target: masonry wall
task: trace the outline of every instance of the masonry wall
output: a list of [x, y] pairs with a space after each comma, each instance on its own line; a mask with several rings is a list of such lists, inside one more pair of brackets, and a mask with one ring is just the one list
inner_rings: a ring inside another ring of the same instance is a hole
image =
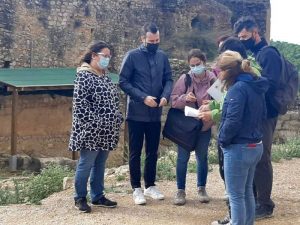
[[196, 0], [97, 0], [93, 1], [85, 0], [1, 0], [0, 5], [0, 67], [70, 67], [75, 66], [86, 47], [92, 40], [99, 39], [107, 41], [114, 46], [114, 69], [117, 70], [126, 51], [139, 45], [139, 31], [144, 22], [155, 21], [160, 28], [162, 42], [166, 42], [175, 35], [179, 33], [189, 33], [196, 29], [204, 33], [208, 31], [214, 34], [211, 38], [215, 40], [218, 35], [230, 32], [232, 24], [240, 15], [254, 14], [265, 33], [268, 22], [267, 13], [270, 6], [269, 0]]

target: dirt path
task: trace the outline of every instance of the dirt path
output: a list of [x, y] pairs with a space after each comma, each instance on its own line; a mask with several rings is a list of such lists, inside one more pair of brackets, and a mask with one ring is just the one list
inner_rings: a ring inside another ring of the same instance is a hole
[[[165, 201], [160, 201], [148, 200], [146, 206], [138, 206], [134, 205], [130, 194], [124, 193], [109, 193], [108, 196], [118, 201], [119, 206], [115, 209], [93, 208], [92, 214], [80, 214], [73, 208], [72, 189], [55, 194], [44, 200], [41, 205], [13, 205], [0, 207], [0, 225], [19, 225], [28, 224], [33, 225], [37, 224], [46, 225], [88, 225], [92, 224], [103, 225], [137, 225], [141, 224], [146, 225], [208, 225], [215, 219], [223, 217], [226, 212], [225, 202], [221, 199], [224, 193], [223, 185], [219, 177], [217, 167], [213, 166], [213, 171], [209, 173], [208, 182], [208, 193], [214, 199], [208, 204], [201, 204], [196, 199], [195, 178], [195, 174], [189, 174], [187, 182], [187, 205], [179, 207], [172, 205], [173, 198], [175, 191], [175, 182], [158, 182], [157, 184], [166, 196]], [[276, 225], [293, 225], [300, 224], [300, 159], [294, 159], [289, 161], [284, 161], [280, 163], [274, 163], [274, 184], [273, 199], [276, 204], [275, 215], [273, 218], [257, 222], [258, 225], [265, 225], [269, 224]], [[130, 190], [127, 180], [124, 187], [115, 188], [117, 190]]]

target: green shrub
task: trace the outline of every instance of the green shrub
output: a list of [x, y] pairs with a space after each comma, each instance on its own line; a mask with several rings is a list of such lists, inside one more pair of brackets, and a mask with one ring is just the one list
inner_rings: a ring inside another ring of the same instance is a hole
[[272, 39], [270, 44], [275, 47], [289, 60], [298, 68], [298, 71], [300, 71], [300, 45], [286, 42], [274, 41]]
[[117, 182], [118, 181], [122, 181], [126, 179], [126, 176], [121, 174], [118, 174], [116, 177]]
[[298, 139], [290, 139], [292, 140], [288, 140], [286, 143], [282, 144], [276, 144], [272, 146], [272, 161], [277, 162], [279, 162], [281, 158], [282, 159], [300, 158], [300, 140]]
[[197, 171], [197, 162], [195, 160], [191, 161], [191, 159], [188, 163], [188, 172], [191, 173], [196, 173]]
[[35, 176], [32, 175], [29, 181], [26, 185], [26, 191], [29, 203], [39, 204], [41, 200], [56, 192], [62, 191], [63, 187], [63, 178], [69, 176], [73, 176], [74, 172], [67, 167], [63, 167], [58, 165], [50, 164], [47, 168], [43, 169], [39, 175]]
[[157, 178], [160, 180], [174, 180], [176, 177], [175, 171], [176, 163], [169, 158], [167, 156], [166, 158], [160, 159], [157, 164]]
[[13, 204], [14, 200], [14, 193], [12, 191], [5, 189], [0, 189], [0, 205], [4, 205]]

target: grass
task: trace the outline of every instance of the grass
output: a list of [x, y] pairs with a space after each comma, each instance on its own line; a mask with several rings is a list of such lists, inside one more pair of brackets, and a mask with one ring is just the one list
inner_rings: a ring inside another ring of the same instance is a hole
[[[56, 192], [63, 190], [63, 178], [75, 175], [73, 171], [67, 167], [52, 164], [45, 168], [38, 175], [32, 174], [25, 179], [13, 179], [11, 187], [2, 187], [0, 190], [0, 205], [16, 204], [27, 203], [40, 204], [41, 200]], [[177, 152], [170, 149], [162, 153], [157, 163], [157, 180], [175, 180], [176, 176], [176, 166]], [[300, 140], [292, 139], [283, 144], [273, 144], [272, 155], [272, 162], [278, 162], [282, 159], [300, 158]], [[216, 142], [212, 141], [209, 147], [209, 153], [208, 158], [210, 172], [212, 169], [212, 165], [218, 163]], [[190, 160], [188, 166], [188, 173], [196, 173], [197, 169], [197, 164], [195, 160]], [[105, 189], [107, 193], [112, 192], [123, 192], [114, 184]], [[5, 173], [2, 170], [1, 179], [5, 179], [9, 177], [9, 175], [18, 175], [29, 176], [26, 172], [17, 174]], [[126, 179], [126, 175], [116, 175], [116, 181], [118, 182]], [[142, 154], [141, 161], [143, 172], [145, 158], [145, 154]]]
[[[295, 139], [291, 139], [282, 144], [273, 144], [272, 149], [272, 162], [278, 162], [282, 159], [286, 159], [288, 160], [294, 158], [300, 158], [300, 140]], [[158, 177], [164, 179], [170, 180], [174, 180], [176, 177], [175, 171], [177, 154], [172, 153], [172, 157], [168, 156], [168, 153], [164, 153], [163, 160], [158, 160]], [[213, 138], [209, 147], [208, 157], [209, 171], [212, 171], [212, 164], [218, 164], [217, 143]], [[188, 164], [188, 173], [197, 173], [197, 162], [194, 160], [190, 160]]]
[[288, 140], [286, 143], [282, 144], [276, 144], [272, 146], [272, 161], [274, 162], [278, 162], [282, 159], [286, 159], [288, 160], [294, 158], [300, 158], [300, 140], [298, 139], [290, 139], [292, 140]]
[[47, 167], [41, 171], [41, 173], [37, 175], [31, 174], [28, 179], [22, 180], [13, 179], [13, 187], [10, 188], [0, 189], [0, 205], [27, 203], [40, 204], [41, 200], [56, 192], [62, 191], [63, 187], [63, 178], [69, 176], [73, 176], [75, 172], [67, 167], [60, 166], [58, 165], [52, 164]]

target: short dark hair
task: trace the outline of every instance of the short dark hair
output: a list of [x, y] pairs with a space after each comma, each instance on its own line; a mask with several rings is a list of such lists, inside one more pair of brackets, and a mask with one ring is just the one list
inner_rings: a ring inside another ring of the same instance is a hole
[[107, 43], [103, 41], [94, 41], [88, 48], [84, 54], [83, 55], [80, 62], [81, 63], [85, 62], [89, 64], [91, 63], [92, 55], [92, 53], [96, 53], [101, 52], [102, 49], [107, 48], [111, 50], [112, 50], [110, 45]]
[[254, 28], [258, 28], [258, 26], [255, 20], [252, 16], [244, 16], [240, 18], [239, 18], [237, 22], [235, 22], [233, 29], [235, 34], [237, 34], [241, 32], [244, 28], [248, 31], [252, 30]]
[[144, 35], [148, 32], [150, 32], [154, 34], [158, 32], [159, 30], [158, 26], [154, 23], [152, 22], [150, 23], [143, 24], [145, 25], [142, 27], [142, 35]]
[[219, 49], [219, 55], [227, 50], [235, 51], [238, 52], [245, 60], [247, 57], [247, 53], [245, 48], [243, 44], [238, 38], [234, 37], [228, 37], [222, 44]]
[[191, 58], [196, 57], [194, 58], [198, 58], [205, 63], [206, 63], [206, 59], [207, 61], [205, 54], [199, 49], [193, 49], [189, 51], [188, 56], [188, 62], [189, 62]]

